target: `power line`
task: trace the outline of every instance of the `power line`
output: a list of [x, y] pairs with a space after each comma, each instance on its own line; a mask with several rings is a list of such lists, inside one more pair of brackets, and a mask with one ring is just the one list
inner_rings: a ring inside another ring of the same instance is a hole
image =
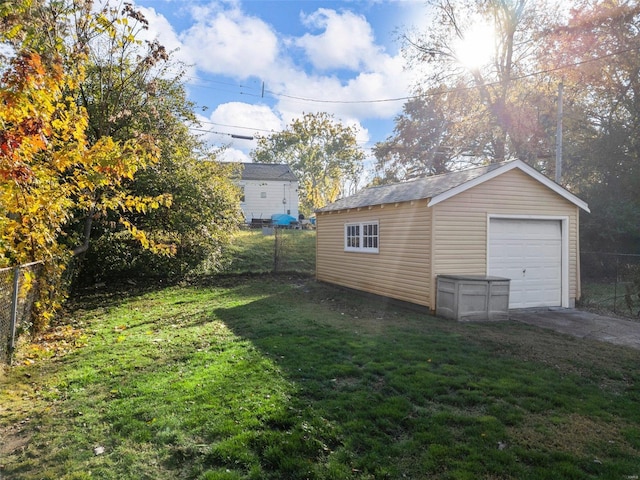
[[[222, 132], [210, 129], [203, 129], [195, 127], [190, 127], [190, 130], [199, 132], [206, 133], [221, 135], [230, 136], [231, 138], [243, 140], [253, 140], [257, 137], [254, 136], [235, 134], [224, 132]], [[244, 128], [242, 127], [236, 127], [239, 128]]]
[[[252, 136], [235, 134], [226, 132], [222, 132], [211, 129], [205, 129], [194, 127], [188, 127], [193, 131], [212, 134], [228, 136], [234, 139], [247, 140], [256, 140], [264, 137], [260, 135], [254, 135]], [[259, 130], [268, 132], [271, 134], [275, 134], [284, 133], [285, 130], [281, 130], [277, 131], [260, 129], [252, 129], [255, 130]], [[225, 125], [233, 128], [249, 129], [249, 127], [244, 127], [232, 125]], [[368, 141], [356, 141], [357, 144], [367, 145]], [[220, 123], [215, 125], [221, 125]], [[213, 122], [208, 122], [214, 124]]]
[[[285, 94], [280, 94], [265, 89], [264, 92], [276, 97], [283, 97], [303, 101], [317, 103], [350, 104], [366, 104], [387, 102], [404, 101], [447, 94], [462, 91], [466, 91], [481, 87], [477, 85], [461, 87], [435, 92], [431, 92], [408, 96], [384, 99], [370, 100], [355, 100], [351, 101], [335, 100], [326, 100], [301, 97]], [[594, 58], [576, 62], [530, 73], [514, 77], [510, 80], [517, 81], [536, 76], [552, 73], [573, 67], [579, 66], [637, 50], [637, 48], [628, 48]], [[199, 123], [253, 131], [254, 132], [266, 132], [270, 134], [275, 134], [283, 132], [284, 130], [277, 131], [260, 128], [255, 128], [229, 124], [225, 124], [202, 120]], [[238, 139], [252, 140], [259, 136], [246, 136], [211, 130], [200, 129], [195, 127], [190, 127], [192, 130], [202, 132], [229, 136]], [[482, 87], [487, 87], [499, 85], [502, 83], [497, 81], [482, 85]], [[212, 81], [213, 82], [230, 85], [229, 83]], [[243, 87], [240, 83], [235, 86]], [[365, 144], [368, 142], [357, 142]]]
[[[363, 100], [340, 100], [320, 99], [307, 97], [297, 96], [265, 89], [264, 92], [275, 98], [284, 98], [312, 103], [329, 104], [365, 104], [388, 103], [442, 95], [479, 88], [476, 84], [471, 86], [453, 88], [435, 92], [431, 92], [405, 96], [379, 99]], [[537, 76], [549, 74], [566, 69], [583, 65], [603, 60], [611, 57], [638, 50], [637, 48], [628, 48], [593, 58], [534, 72], [514, 77], [510, 81], [516, 81]], [[482, 87], [488, 87], [501, 85], [501, 81], [496, 81], [483, 84]], [[238, 92], [238, 94], [258, 97], [262, 97], [262, 95]], [[254, 87], [249, 87], [238, 84], [234, 84], [240, 88], [247, 88], [254, 89]], [[211, 87], [202, 86], [202, 88], [215, 88]], [[222, 82], [218, 82], [223, 84], [232, 85]]]
[[225, 81], [208, 79], [207, 80], [195, 77], [187, 76], [183, 78], [189, 79], [193, 81], [193, 83], [187, 82], [190, 85], [201, 88], [216, 89], [216, 87], [205, 85], [199, 82], [217, 83], [217, 84], [245, 89], [256, 90], [260, 91], [260, 88], [253, 87], [236, 83], [226, 82]]
[[258, 128], [247, 127], [235, 125], [218, 123], [216, 122], [202, 120], [202, 121], [197, 122], [203, 124], [207, 124], [219, 126], [235, 128], [254, 131], [259, 131], [271, 133], [273, 132], [273, 130]]

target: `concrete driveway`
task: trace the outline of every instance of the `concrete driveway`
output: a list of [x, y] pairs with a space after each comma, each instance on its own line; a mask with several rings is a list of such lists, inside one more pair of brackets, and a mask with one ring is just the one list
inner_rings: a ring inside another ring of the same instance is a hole
[[509, 319], [554, 330], [558, 332], [575, 336], [581, 338], [593, 339], [630, 347], [640, 349], [640, 321], [627, 320], [599, 315], [574, 309], [547, 308], [543, 309], [518, 309], [509, 311]]

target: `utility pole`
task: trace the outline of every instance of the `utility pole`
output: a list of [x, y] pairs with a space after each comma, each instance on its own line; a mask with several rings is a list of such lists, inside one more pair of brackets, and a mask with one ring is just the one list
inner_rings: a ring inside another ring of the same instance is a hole
[[558, 86], [557, 120], [556, 139], [556, 154], [555, 177], [555, 182], [559, 184], [561, 183], [562, 169], [562, 149], [563, 137], [562, 139], [563, 131], [562, 121], [563, 115], [563, 82], [561, 81]]

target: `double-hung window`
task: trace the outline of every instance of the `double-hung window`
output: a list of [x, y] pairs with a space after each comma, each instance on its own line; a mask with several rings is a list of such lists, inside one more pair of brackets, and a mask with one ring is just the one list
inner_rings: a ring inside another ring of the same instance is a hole
[[379, 247], [379, 226], [377, 221], [373, 221], [369, 222], [362, 222], [345, 224], [345, 251], [363, 252], [372, 253], [378, 253]]

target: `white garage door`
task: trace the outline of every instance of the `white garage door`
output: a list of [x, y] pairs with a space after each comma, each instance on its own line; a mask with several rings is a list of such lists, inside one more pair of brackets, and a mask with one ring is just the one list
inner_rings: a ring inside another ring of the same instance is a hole
[[544, 306], [560, 306], [562, 302], [562, 243], [561, 222], [554, 220], [502, 219], [490, 219], [488, 260], [489, 264], [489, 275], [511, 278], [509, 308], [524, 308]]

